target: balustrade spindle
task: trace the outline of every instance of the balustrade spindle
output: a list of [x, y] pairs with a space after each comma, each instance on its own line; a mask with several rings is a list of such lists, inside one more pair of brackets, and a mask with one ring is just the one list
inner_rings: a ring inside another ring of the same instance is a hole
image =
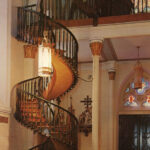
[[43, 83], [44, 91], [46, 88], [46, 84], [45, 77], [43, 77]]
[[58, 37], [59, 43], [58, 41], [59, 46], [58, 51], [59, 53], [59, 57], [60, 55], [61, 50], [60, 45], [60, 41], [61, 43], [60, 39], [61, 41], [60, 36], [60, 29], [58, 29], [59, 33], [58, 31]]
[[17, 23], [17, 27], [18, 31], [17, 32], [17, 36], [19, 36], [21, 32], [21, 26], [20, 28], [21, 24], [20, 25], [21, 21], [20, 18], [21, 10], [19, 7], [18, 9], [17, 12], [18, 10], [17, 14], [17, 18], [18, 22]]
[[36, 95], [36, 81], [34, 79], [34, 95]]
[[[71, 63], [73, 67], [74, 65], [74, 43], [73, 42], [74, 40], [72, 38], [71, 45]], [[74, 67], [71, 69], [76, 69]]]
[[[55, 39], [57, 42], [57, 30], [55, 29], [54, 31]], [[57, 43], [56, 43], [55, 50], [55, 54], [57, 53], [56, 50], [57, 52], [56, 48], [57, 49], [56, 45], [57, 47]]]
[[25, 33], [24, 29], [25, 31], [25, 16], [24, 11], [26, 10], [22, 9], [22, 17], [21, 15], [22, 23], [22, 37], [21, 35], [22, 38], [20, 39], [25, 40], [25, 36], [24, 31]]
[[26, 34], [27, 36], [26, 28], [26, 24], [27, 22], [25, 10], [23, 11], [24, 19], [23, 17], [24, 22], [23, 29], [24, 40], [26, 43]]
[[72, 49], [71, 44], [72, 44], [71, 41], [71, 35], [68, 36], [70, 36], [69, 45], [69, 55], [70, 53], [69, 58], [70, 58], [69, 61], [71, 63], [72, 54], [71, 50], [72, 52], [71, 47]]
[[66, 57], [69, 58], [68, 51], [68, 33], [66, 33]]
[[65, 56], [65, 52], [64, 48], [65, 36], [65, 31], [63, 29], [63, 38], [62, 43], [63, 47], [62, 45], [63, 49], [63, 59]]
[[148, 0], [146, 0], [146, 14], [148, 11], [147, 12], [148, 5]]

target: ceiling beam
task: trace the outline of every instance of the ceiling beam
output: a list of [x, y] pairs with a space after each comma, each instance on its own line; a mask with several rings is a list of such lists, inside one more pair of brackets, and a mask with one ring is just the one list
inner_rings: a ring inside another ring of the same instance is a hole
[[103, 46], [101, 53], [101, 55], [105, 62], [106, 61], [108, 60], [104, 52], [104, 48]]
[[113, 58], [113, 59], [117, 61], [118, 59], [116, 52], [111, 41], [111, 39], [105, 39], [105, 40], [107, 43], [111, 54]]

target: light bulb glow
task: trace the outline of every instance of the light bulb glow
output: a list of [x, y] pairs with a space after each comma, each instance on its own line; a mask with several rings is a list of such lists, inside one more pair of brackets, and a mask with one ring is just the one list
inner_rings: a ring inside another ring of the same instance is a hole
[[51, 52], [51, 48], [49, 47], [44, 47], [43, 45], [39, 45], [38, 50], [38, 75], [41, 76], [50, 76], [52, 73], [52, 61]]

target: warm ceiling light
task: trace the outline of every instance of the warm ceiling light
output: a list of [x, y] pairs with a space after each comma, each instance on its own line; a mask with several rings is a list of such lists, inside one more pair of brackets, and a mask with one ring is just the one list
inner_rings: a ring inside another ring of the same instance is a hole
[[49, 76], [51, 75], [53, 71], [52, 70], [52, 62], [51, 51], [51, 47], [50, 43], [49, 43], [47, 38], [48, 34], [48, 32], [44, 31], [44, 37], [42, 41], [42, 44], [38, 46], [38, 75], [44, 77]]
[[140, 48], [138, 45], [137, 49], [138, 47], [138, 55], [137, 62], [134, 68], [135, 73], [134, 76], [134, 88], [137, 89], [141, 89], [142, 87], [142, 81], [143, 69], [141, 64], [139, 60], [139, 48]]

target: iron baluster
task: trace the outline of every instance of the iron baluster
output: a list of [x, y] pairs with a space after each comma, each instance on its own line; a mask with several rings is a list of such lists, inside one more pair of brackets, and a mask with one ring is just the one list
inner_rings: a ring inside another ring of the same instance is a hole
[[66, 33], [66, 56], [68, 59], [68, 33]]
[[58, 38], [59, 42], [59, 49], [58, 47], [59, 57], [61, 53], [60, 54], [61, 50], [60, 45], [61, 40], [60, 42], [61, 38], [60, 40], [60, 29], [58, 29], [59, 33], [58, 37], [59, 35], [59, 40]]
[[140, 13], [140, 8], [139, 3], [140, 5], [140, 0], [138, 0], [137, 5], [138, 5], [137, 10], [138, 8], [138, 13]]
[[21, 8], [17, 8], [19, 9], [16, 11], [18, 11], [17, 16], [17, 30], [18, 28], [17, 34], [18, 38], [20, 38], [21, 32], [21, 27], [20, 29], [21, 25], [20, 23], [23, 22], [19, 19], [21, 19], [20, 14], [21, 16]]
[[72, 51], [72, 60], [71, 58], [72, 62], [72, 66], [73, 66], [74, 60], [74, 43], [72, 38], [72, 49], [71, 47]]
[[62, 42], [63, 46], [63, 57], [65, 57], [65, 52], [64, 48], [65, 36], [65, 31], [63, 29], [63, 38]]
[[148, 5], [148, 0], [146, 0], [146, 14], [148, 11], [147, 12]]
[[70, 36], [69, 45], [69, 58], [70, 56], [69, 62], [72, 63], [70, 62], [71, 58], [71, 35], [68, 36]]
[[[57, 29], [54, 30], [55, 34], [55, 40], [57, 41]], [[57, 48], [56, 46], [55, 49], [55, 54], [57, 54]], [[56, 44], [57, 47], [57, 43]]]
[[34, 80], [34, 95], [36, 95], [36, 80]]

